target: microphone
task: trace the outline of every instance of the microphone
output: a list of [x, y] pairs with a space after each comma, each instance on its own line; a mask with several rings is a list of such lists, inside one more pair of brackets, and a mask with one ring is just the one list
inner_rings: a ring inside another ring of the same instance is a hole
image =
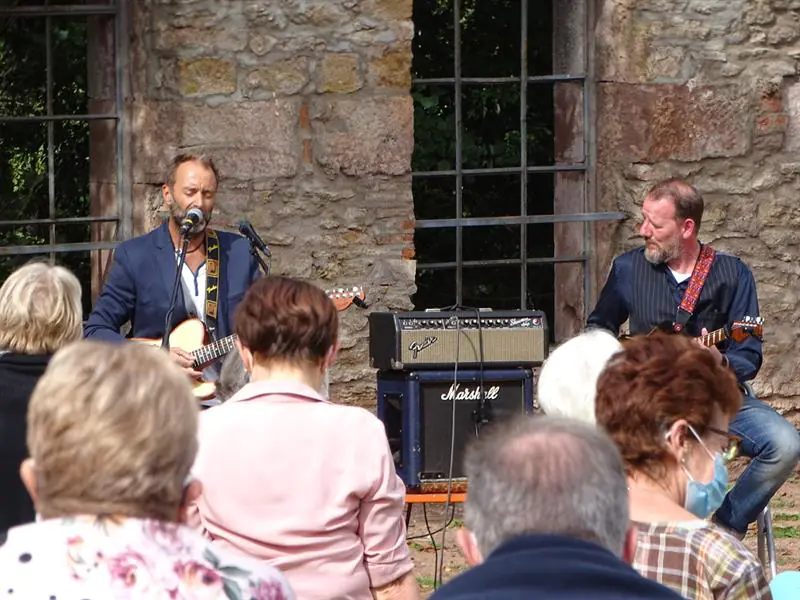
[[180, 231], [180, 235], [183, 236], [187, 235], [191, 229], [199, 223], [205, 220], [205, 216], [201, 209], [197, 208], [191, 208], [187, 213], [181, 225]]
[[248, 238], [252, 245], [263, 253], [268, 257], [271, 257], [271, 252], [263, 240], [254, 229], [251, 223], [246, 220], [241, 220], [239, 223], [239, 232], [243, 235]]

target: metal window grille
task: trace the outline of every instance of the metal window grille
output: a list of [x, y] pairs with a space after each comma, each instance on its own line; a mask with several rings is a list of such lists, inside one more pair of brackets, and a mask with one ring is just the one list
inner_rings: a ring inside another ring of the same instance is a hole
[[[451, 0], [453, 17], [453, 77], [413, 78], [412, 87], [435, 84], [443, 86], [452, 86], [455, 117], [455, 168], [412, 172], [412, 178], [454, 178], [455, 186], [452, 218], [419, 219], [415, 223], [415, 230], [436, 229], [455, 230], [455, 260], [440, 262], [418, 262], [416, 271], [455, 271], [455, 304], [461, 305], [464, 297], [464, 269], [505, 265], [518, 265], [520, 282], [519, 308], [528, 308], [528, 265], [575, 263], [582, 264], [584, 307], [588, 301], [590, 290], [590, 275], [588, 267], [590, 223], [624, 219], [626, 214], [617, 212], [593, 212], [589, 211], [587, 174], [591, 169], [590, 132], [583, 131], [584, 161], [566, 164], [530, 165], [528, 158], [528, 84], [557, 84], [575, 81], [582, 89], [583, 128], [588, 129], [590, 113], [590, 94], [586, 87], [589, 69], [588, 36], [588, 9], [583, 13], [587, 15], [586, 31], [584, 35], [583, 73], [557, 73], [546, 75], [530, 75], [529, 70], [528, 46], [529, 10], [539, 10], [536, 0], [520, 0], [520, 41], [519, 76], [505, 77], [483, 77], [462, 76], [462, 23], [464, 0]], [[518, 84], [520, 110], [519, 129], [519, 165], [485, 168], [464, 168], [463, 149], [464, 120], [463, 115], [464, 89], [468, 86], [493, 86]], [[464, 177], [505, 174], [520, 174], [520, 201], [518, 214], [513, 216], [481, 217], [464, 216], [463, 196]], [[534, 174], [554, 174], [567, 172], [583, 173], [583, 211], [572, 214], [529, 214], [527, 201], [529, 177]], [[464, 261], [464, 228], [489, 227], [500, 225], [519, 225], [519, 258]], [[583, 253], [571, 256], [531, 257], [527, 251], [528, 224], [584, 223]]]
[[[46, 127], [46, 164], [49, 211], [47, 218], [0, 220], [1, 227], [47, 226], [49, 235], [46, 244], [0, 246], [0, 257], [47, 254], [51, 261], [55, 261], [56, 254], [93, 251], [115, 248], [117, 241], [104, 241], [69, 243], [58, 243], [56, 233], [59, 226], [112, 222], [117, 224], [116, 233], [117, 240], [130, 238], [132, 234], [132, 217], [130, 183], [125, 171], [124, 141], [125, 137], [124, 102], [126, 59], [128, 55], [125, 10], [125, 0], [119, 0], [106, 4], [51, 4], [46, 0], [40, 5], [20, 5], [0, 7], [0, 21], [14, 19], [44, 19], [46, 80], [45, 85], [45, 114], [31, 115], [16, 115], [0, 114], [0, 123], [13, 123], [37, 125], [44, 123]], [[104, 16], [113, 20], [114, 51], [113, 76], [114, 86], [113, 111], [104, 113], [58, 114], [54, 111], [53, 21], [58, 18], [79, 19]], [[58, 217], [56, 204], [55, 125], [66, 121], [80, 122], [103, 121], [110, 120], [115, 122], [115, 147], [103, 150], [115, 153], [116, 215], [89, 215], [77, 217]]]

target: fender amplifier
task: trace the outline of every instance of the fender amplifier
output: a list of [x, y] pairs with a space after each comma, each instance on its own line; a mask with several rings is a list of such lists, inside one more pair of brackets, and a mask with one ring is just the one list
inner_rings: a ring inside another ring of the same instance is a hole
[[544, 312], [531, 310], [492, 310], [470, 311], [454, 311], [374, 312], [369, 315], [369, 349], [371, 366], [383, 370], [396, 370], [428, 368], [446, 368], [455, 364], [466, 367], [488, 366], [495, 367], [537, 366], [542, 364], [547, 356], [549, 344], [547, 320]]
[[[463, 456], [468, 443], [493, 423], [534, 412], [534, 373], [532, 369], [513, 369], [459, 370], [454, 380], [454, 370], [440, 371], [379, 371], [377, 377], [377, 416], [384, 424], [398, 474], [407, 486], [427, 493], [445, 492], [452, 481], [453, 491], [464, 491], [467, 484], [463, 468]], [[489, 424], [477, 429], [476, 412], [480, 405], [481, 392]], [[451, 447], [453, 456], [451, 477]]]

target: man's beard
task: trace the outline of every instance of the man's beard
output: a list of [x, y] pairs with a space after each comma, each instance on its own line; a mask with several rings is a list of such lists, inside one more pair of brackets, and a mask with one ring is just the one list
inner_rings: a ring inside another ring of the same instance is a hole
[[[680, 243], [676, 240], [675, 242], [660, 246], [653, 245], [653, 246], [645, 245], [644, 255], [647, 261], [653, 264], [658, 265], [667, 263], [680, 257]], [[646, 240], [646, 244], [651, 243]]]
[[[173, 221], [179, 230], [182, 227], [188, 211], [179, 207], [174, 202], [169, 205], [169, 212]], [[189, 230], [188, 235], [191, 238], [195, 237], [204, 232], [210, 220], [211, 215], [204, 212], [204, 218], [199, 221]]]

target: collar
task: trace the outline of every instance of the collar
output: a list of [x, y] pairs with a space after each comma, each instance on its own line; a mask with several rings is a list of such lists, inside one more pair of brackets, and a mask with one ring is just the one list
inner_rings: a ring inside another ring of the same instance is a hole
[[308, 385], [298, 382], [283, 380], [266, 380], [264, 381], [257, 381], [248, 383], [229, 399], [225, 404], [247, 401], [271, 395], [280, 395], [293, 396], [301, 399], [329, 403], [329, 401]]
[[536, 552], [551, 555], [562, 550], [587, 552], [598, 556], [615, 557], [612, 553], [597, 542], [559, 534], [523, 534], [503, 543], [490, 554], [488, 558], [497, 558], [521, 552]]

